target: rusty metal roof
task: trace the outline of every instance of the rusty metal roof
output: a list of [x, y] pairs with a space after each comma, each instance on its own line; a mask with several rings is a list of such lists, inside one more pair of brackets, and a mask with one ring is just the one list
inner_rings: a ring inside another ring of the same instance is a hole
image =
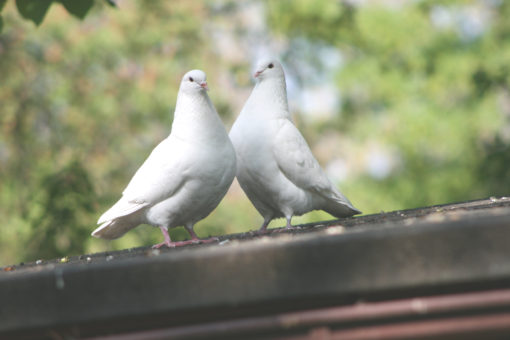
[[472, 339], [510, 338], [510, 198], [493, 198], [483, 200], [371, 215], [305, 225], [292, 232], [273, 231], [264, 237], [249, 233], [223, 236], [219, 244], [194, 246], [156, 251], [145, 247], [115, 252], [84, 255], [70, 258], [63, 263], [58, 260], [7, 267], [0, 273], [0, 338], [13, 339], [37, 338], [152, 339], [183, 338], [346, 339]]

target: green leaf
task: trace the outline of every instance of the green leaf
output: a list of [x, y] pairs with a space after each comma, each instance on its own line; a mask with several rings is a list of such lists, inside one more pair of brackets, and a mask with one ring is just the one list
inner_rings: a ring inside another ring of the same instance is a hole
[[[7, 0], [0, 0], [0, 14], [2, 10]], [[3, 26], [3, 19], [0, 15], [0, 33], [2, 32]]]
[[44, 18], [46, 13], [52, 2], [52, 0], [16, 0], [16, 5], [19, 13], [25, 18], [33, 21], [37, 26], [40, 25]]
[[112, 7], [117, 7], [117, 5], [115, 1], [116, 0], [105, 0], [106, 3]]
[[59, 0], [59, 2], [63, 4], [63, 5], [69, 13], [79, 18], [79, 19], [83, 19], [86, 15], [92, 6], [93, 6], [94, 2], [93, 0]]

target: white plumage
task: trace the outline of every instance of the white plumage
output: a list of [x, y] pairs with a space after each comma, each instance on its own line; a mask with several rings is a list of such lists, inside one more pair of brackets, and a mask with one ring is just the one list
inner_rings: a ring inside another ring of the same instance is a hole
[[361, 213], [358, 209], [354, 208], [350, 201], [333, 186], [315, 158], [305, 140], [291, 120], [288, 108], [284, 70], [277, 60], [269, 60], [258, 62], [256, 74], [257, 83], [231, 130], [229, 135], [236, 150], [237, 160], [237, 178], [243, 190], [264, 219], [261, 230], [265, 230], [269, 222], [274, 218], [283, 217], [287, 218], [287, 227], [291, 228], [291, 218], [295, 215], [301, 215], [312, 210], [323, 210], [337, 217], [346, 217]]
[[[124, 191], [122, 198], [100, 217], [98, 221], [99, 226], [91, 235], [107, 239], [118, 238], [128, 231], [143, 223], [159, 227], [163, 233], [166, 241], [154, 247], [179, 245], [199, 241], [193, 230], [194, 224], [208, 215], [219, 203], [226, 193], [235, 176], [236, 162], [235, 152], [224, 126], [206, 92], [207, 86], [205, 73], [199, 70], [192, 70], [183, 76], [180, 87], [170, 135], [157, 146], [135, 174]], [[171, 242], [167, 229], [184, 225], [192, 236], [192, 240], [187, 242]]]

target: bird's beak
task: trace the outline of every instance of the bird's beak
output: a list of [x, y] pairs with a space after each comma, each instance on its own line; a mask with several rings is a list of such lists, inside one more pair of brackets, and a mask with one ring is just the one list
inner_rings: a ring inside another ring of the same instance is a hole
[[258, 76], [264, 71], [258, 70], [260, 71], [256, 71], [254, 74], [254, 77], [257, 78], [258, 78]]
[[207, 92], [209, 89], [207, 83], [208, 82], [203, 81], [205, 82], [201, 82], [200, 85], [203, 89], [204, 88]]

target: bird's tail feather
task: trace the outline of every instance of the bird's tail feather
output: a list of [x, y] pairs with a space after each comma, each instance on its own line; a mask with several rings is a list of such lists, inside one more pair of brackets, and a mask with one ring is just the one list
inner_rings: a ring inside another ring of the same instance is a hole
[[134, 213], [147, 206], [149, 203], [137, 203], [128, 201], [125, 197], [123, 197], [100, 217], [97, 223], [102, 224], [106, 222], [115, 220], [115, 219], [129, 215]]
[[326, 198], [326, 206], [323, 210], [334, 216], [339, 218], [348, 217], [362, 213], [360, 210], [356, 209], [348, 199], [338, 191], [334, 192], [333, 197]]
[[92, 236], [96, 237], [110, 240], [118, 238], [125, 234], [128, 231], [134, 228], [139, 225], [139, 223], [133, 222], [126, 219], [121, 218], [105, 222], [92, 232]]
[[325, 208], [323, 210], [336, 217], [341, 218], [353, 216], [362, 213], [361, 211], [353, 207], [346, 204], [337, 203], [335, 204], [330, 204]]
[[148, 206], [148, 203], [137, 203], [128, 201], [125, 197], [123, 197], [100, 217], [98, 221], [99, 227], [92, 232], [92, 236], [107, 239], [115, 239], [123, 235], [130, 230], [142, 223], [141, 216], [144, 207]]

